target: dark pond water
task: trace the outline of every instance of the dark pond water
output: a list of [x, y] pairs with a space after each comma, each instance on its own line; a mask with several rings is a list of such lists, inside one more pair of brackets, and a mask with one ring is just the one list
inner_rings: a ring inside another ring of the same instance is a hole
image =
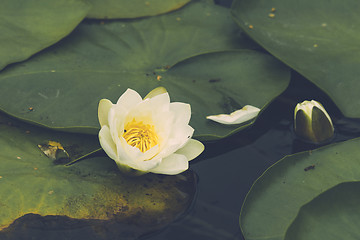
[[248, 146], [242, 147], [209, 159], [193, 164], [191, 168], [197, 173], [199, 178], [198, 187], [198, 193], [193, 207], [189, 213], [179, 221], [171, 225], [162, 233], [149, 239], [196, 239], [200, 240], [225, 239], [242, 239], [238, 221], [241, 206], [244, 199], [253, 182], [258, 178], [265, 169], [291, 151], [291, 146], [292, 134], [283, 130], [288, 126], [279, 124], [278, 129], [272, 129]]
[[332, 117], [336, 131], [334, 138], [328, 144], [341, 141], [360, 136], [359, 121], [351, 119], [344, 118], [328, 97], [313, 85], [294, 72], [292, 82], [288, 90], [274, 102], [269, 107], [259, 118], [254, 127], [219, 144], [209, 144], [203, 158], [192, 163], [191, 168], [198, 174], [198, 192], [193, 206], [185, 216], [156, 235], [146, 237], [143, 239], [160, 240], [170, 239], [179, 240], [187, 239], [206, 240], [219, 240], [244, 239], [239, 228], [239, 216], [242, 204], [253, 183], [266, 169], [286, 155], [305, 150], [317, 148], [321, 146], [305, 143], [296, 138], [293, 131], [293, 110], [297, 102], [307, 99], [315, 99], [322, 102]]

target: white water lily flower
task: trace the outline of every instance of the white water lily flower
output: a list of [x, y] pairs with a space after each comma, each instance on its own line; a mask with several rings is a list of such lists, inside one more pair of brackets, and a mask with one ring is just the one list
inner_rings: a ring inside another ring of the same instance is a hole
[[189, 104], [177, 102], [170, 103], [169, 95], [165, 89], [161, 87], [153, 90], [143, 99], [137, 92], [131, 89], [127, 89], [125, 93], [121, 95], [116, 104], [113, 104], [110, 100], [102, 99], [99, 104], [98, 112], [98, 116], [101, 127], [99, 134], [100, 144], [109, 157], [113, 159], [121, 171], [130, 172], [135, 169], [138, 175], [149, 172], [155, 173], [172, 175], [180, 173], [188, 169], [188, 162], [198, 156], [204, 149], [204, 145], [200, 142], [191, 138], [193, 134], [194, 130], [189, 124], [191, 113], [191, 109]]
[[243, 109], [237, 110], [229, 114], [223, 114], [207, 116], [206, 118], [222, 124], [239, 124], [250, 120], [256, 117], [260, 111], [260, 109], [256, 107], [249, 105], [247, 105], [242, 108]]

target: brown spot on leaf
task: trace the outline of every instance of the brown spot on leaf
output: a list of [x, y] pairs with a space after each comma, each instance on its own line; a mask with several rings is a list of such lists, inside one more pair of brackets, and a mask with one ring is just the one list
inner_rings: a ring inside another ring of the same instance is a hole
[[314, 169], [315, 169], [315, 165], [314, 164], [309, 166], [305, 168], [304, 167], [304, 171], [308, 171]]

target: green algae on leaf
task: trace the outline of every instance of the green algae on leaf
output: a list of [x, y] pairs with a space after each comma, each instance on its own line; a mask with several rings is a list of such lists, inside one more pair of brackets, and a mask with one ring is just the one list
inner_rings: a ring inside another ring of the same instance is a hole
[[[52, 160], [46, 157], [37, 146], [38, 142], [48, 139], [60, 139], [64, 147], [71, 142], [79, 144], [79, 149], [89, 147], [91, 141], [98, 141], [96, 137], [78, 134], [62, 133], [31, 126], [1, 116], [0, 127], [0, 183], [0, 228], [4, 229], [0, 236], [5, 235], [12, 231], [13, 227], [6, 228], [17, 219], [30, 214], [34, 214], [42, 218], [45, 223], [49, 216], [62, 216], [59, 220], [60, 225], [70, 221], [78, 222], [87, 225], [95, 224], [100, 221], [104, 224], [110, 224], [118, 222], [132, 226], [143, 226], [143, 233], [158, 229], [173, 221], [177, 216], [185, 211], [192, 201], [195, 189], [194, 175], [190, 170], [181, 175], [169, 177], [149, 174], [138, 178], [130, 178], [121, 174], [112, 160], [106, 157], [92, 158], [69, 167], [54, 164]], [[64, 222], [64, 216], [71, 219]], [[118, 229], [119, 233], [127, 229]]]

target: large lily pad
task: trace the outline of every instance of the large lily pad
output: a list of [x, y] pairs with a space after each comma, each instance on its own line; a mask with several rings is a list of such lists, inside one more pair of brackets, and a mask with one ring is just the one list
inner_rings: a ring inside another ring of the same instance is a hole
[[320, 0], [316, 1], [308, 0], [299, 1], [295, 0], [235, 0], [232, 11], [236, 21], [250, 36], [272, 54], [323, 89], [334, 101], [345, 115], [349, 117], [360, 117], [360, 98], [358, 92], [360, 85], [358, 78], [360, 74], [360, 51], [360, 45], [358, 40], [360, 36], [360, 2], [356, 0], [334, 1]]
[[0, 30], [1, 34], [0, 41], [0, 70], [10, 63], [18, 62], [26, 59], [43, 49], [55, 43], [70, 33], [79, 23], [85, 16], [89, 10], [89, 6], [81, 1], [77, 0], [58, 0], [54, 1], [42, 0], [29, 1], [25, 0], [2, 0], [0, 10]]
[[[173, 101], [187, 102], [192, 105], [193, 115], [191, 124], [196, 130], [196, 135], [208, 135], [212, 139], [226, 136], [240, 126], [224, 126], [206, 121], [205, 116], [213, 114], [228, 113], [247, 104], [263, 107], [284, 90], [289, 82], [289, 70], [270, 55], [250, 50], [218, 52], [204, 54], [182, 61], [185, 58], [205, 52], [245, 47], [249, 46], [246, 40], [239, 44], [235, 28], [225, 9], [202, 3], [195, 3], [176, 13], [137, 21], [118, 21], [104, 24], [96, 22], [82, 23], [71, 36], [55, 46], [26, 62], [16, 65], [0, 74], [0, 108], [11, 115], [49, 127], [75, 131], [97, 133], [99, 128], [97, 117], [97, 106], [100, 98], [108, 98], [114, 102], [129, 87], [137, 91], [144, 96], [155, 87], [162, 86], [167, 88]], [[30, 113], [29, 107], [33, 109]]]
[[303, 206], [300, 210], [298, 215], [295, 220], [289, 228], [286, 235], [286, 240], [335, 240], [339, 239], [356, 240], [360, 238], [360, 230], [358, 224], [360, 220], [359, 193], [360, 182], [350, 183], [341, 184], [323, 193], [309, 203]]
[[[360, 179], [360, 166], [359, 168], [360, 154], [359, 149], [360, 139], [356, 139], [328, 146], [315, 150], [292, 155], [284, 158], [270, 168], [255, 182], [247, 196], [243, 206], [240, 218], [240, 224], [246, 240], [258, 240], [263, 239], [276, 240], [285, 239], [285, 235], [291, 223], [293, 222], [302, 206], [308, 203], [322, 193], [341, 183], [359, 181]], [[321, 197], [322, 201], [320, 205], [328, 200]]]
[[[175, 176], [161, 176], [148, 174], [137, 178], [130, 178], [123, 175], [119, 172], [115, 163], [110, 158], [93, 158], [68, 167], [61, 165], [56, 165], [39, 150], [38, 143], [51, 139], [61, 141], [65, 149], [76, 144], [81, 149], [82, 145], [89, 145], [91, 141], [97, 140], [95, 136], [92, 138], [79, 134], [61, 133], [21, 124], [20, 122], [11, 120], [1, 117], [0, 130], [0, 229], [4, 229], [17, 219], [29, 214], [35, 214], [43, 218], [42, 222], [46, 222], [49, 216], [60, 216], [59, 221], [60, 225], [72, 222], [82, 225], [96, 223], [107, 224], [114, 221], [141, 227], [140, 234], [157, 229], [174, 220], [177, 216], [185, 211], [190, 204], [194, 195], [195, 183], [192, 172], [188, 171], [181, 175]], [[129, 231], [126, 227], [117, 231]], [[48, 221], [57, 222], [53, 217]], [[31, 216], [28, 221], [32, 222]]]
[[[205, 119], [207, 115], [233, 111], [247, 104], [263, 107], [287, 87], [289, 76], [288, 70], [270, 56], [259, 52], [245, 50], [241, 51], [225, 52], [201, 55], [178, 64], [169, 70], [156, 75], [162, 79], [158, 80], [151, 72], [147, 73], [120, 72], [83, 70], [76, 73], [65, 70], [58, 70], [55, 75], [50, 72], [37, 74], [29, 74], [32, 80], [36, 78], [36, 85], [31, 84], [23, 74], [20, 78], [16, 76], [5, 77], [2, 82], [4, 92], [2, 96], [4, 109], [11, 113], [8, 109], [23, 110], [18, 114], [23, 118], [27, 118], [47, 126], [76, 131], [89, 131], [94, 134], [98, 133], [97, 104], [101, 98], [108, 98], [115, 102], [119, 96], [129, 87], [137, 90], [144, 96], [149, 91], [158, 86], [163, 86], [168, 89], [172, 100], [190, 103], [192, 107], [193, 116], [190, 124], [196, 129], [196, 136], [209, 139], [223, 138], [239, 127], [239, 125], [227, 126], [211, 122]], [[14, 88], [19, 93], [26, 93], [27, 97], [22, 101], [15, 101], [15, 97], [11, 92]], [[26, 110], [30, 105], [34, 110], [30, 112]], [[260, 91], [264, 94], [259, 95], [255, 94]], [[75, 79], [69, 79], [76, 75]]]
[[102, 18], [106, 19], [123, 18], [133, 18], [158, 15], [164, 13], [175, 10], [183, 6], [191, 0], [165, 0], [167, 1], [159, 0], [109, 0], [87, 0], [92, 6], [87, 16], [87, 17], [92, 18]]

